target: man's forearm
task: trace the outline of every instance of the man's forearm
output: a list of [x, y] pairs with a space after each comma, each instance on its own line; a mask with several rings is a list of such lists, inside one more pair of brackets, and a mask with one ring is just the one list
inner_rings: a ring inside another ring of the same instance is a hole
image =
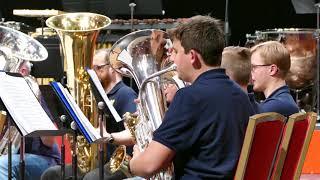
[[125, 145], [134, 145], [134, 141], [132, 136], [129, 130], [127, 129], [120, 132], [112, 133], [111, 134], [114, 139], [114, 143], [116, 144]]

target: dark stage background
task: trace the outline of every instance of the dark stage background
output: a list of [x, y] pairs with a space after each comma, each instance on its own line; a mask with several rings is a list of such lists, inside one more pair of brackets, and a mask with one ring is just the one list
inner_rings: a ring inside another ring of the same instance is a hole
[[[229, 0], [229, 21], [231, 33], [230, 42], [229, 44], [236, 45], [244, 45], [246, 39], [245, 35], [248, 33], [254, 33], [255, 30], [262, 30], [274, 28], [316, 28], [316, 14], [296, 14], [292, 4], [290, 0], [270, 0], [266, 1], [250, 0]], [[12, 15], [12, 9], [54, 9], [68, 11], [84, 11], [97, 12], [103, 14], [108, 14], [105, 9], [110, 9], [110, 6], [106, 7], [107, 0], [2, 0], [1, 5], [1, 16], [5, 18], [6, 21], [12, 20], [26, 23], [27, 24], [40, 27], [40, 20], [35, 18], [27, 18], [15, 16]], [[193, 1], [179, 0], [144, 0], [149, 2], [153, 1], [157, 3], [161, 1], [163, 8], [165, 11], [165, 15], [138, 15], [134, 18], [144, 19], [142, 18], [184, 18], [199, 14], [203, 15], [207, 14], [211, 14], [211, 16], [224, 20], [225, 16], [225, 0], [199, 0]], [[129, 10], [128, 6], [129, 0], [126, 1], [122, 0], [124, 3], [123, 7]], [[117, 18], [127, 18], [130, 16], [126, 15], [127, 16], [114, 16]], [[122, 1], [120, 0], [109, 0], [109, 4], [116, 1]]]

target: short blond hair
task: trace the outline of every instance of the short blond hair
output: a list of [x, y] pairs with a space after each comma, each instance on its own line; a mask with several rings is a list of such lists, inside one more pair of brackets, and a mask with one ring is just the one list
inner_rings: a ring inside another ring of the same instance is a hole
[[289, 51], [286, 49], [284, 45], [277, 41], [269, 41], [258, 44], [251, 48], [251, 53], [259, 53], [265, 64], [276, 64], [280, 71], [280, 75], [284, 78], [286, 76], [290, 69], [291, 64]]
[[102, 48], [100, 49], [99, 49], [95, 51], [95, 55], [101, 55], [103, 57], [104, 63], [106, 63], [110, 64], [109, 57], [109, 56], [111, 49], [109, 48]]
[[226, 72], [230, 77], [233, 80], [237, 83], [241, 85], [248, 85], [250, 79], [251, 69], [251, 65], [250, 60], [251, 54], [250, 49], [244, 47], [236, 46], [230, 46], [225, 48], [224, 49], [222, 55], [221, 67], [226, 69]]

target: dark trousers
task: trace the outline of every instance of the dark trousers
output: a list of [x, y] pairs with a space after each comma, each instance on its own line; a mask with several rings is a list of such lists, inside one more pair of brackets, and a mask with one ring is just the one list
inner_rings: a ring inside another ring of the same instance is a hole
[[[41, 176], [41, 180], [60, 180], [61, 178], [61, 167], [60, 165], [56, 165], [56, 166], [51, 167], [46, 170]], [[66, 165], [65, 168], [65, 178], [66, 180], [70, 179], [71, 180], [72, 174], [72, 165]], [[80, 171], [78, 167], [77, 172], [77, 180], [82, 180], [84, 175]]]
[[[109, 170], [109, 165], [108, 163], [104, 165], [104, 180], [119, 180], [127, 178], [121, 171], [118, 171], [112, 174]], [[89, 172], [84, 176], [83, 180], [98, 180], [99, 178], [99, 168], [97, 168]]]
[[[41, 177], [41, 180], [60, 180], [61, 178], [61, 166], [55, 166], [51, 167], [44, 172]], [[113, 174], [109, 171], [108, 164], [105, 164], [104, 167], [104, 180], [118, 180], [125, 179], [126, 177], [123, 173], [119, 171]], [[80, 173], [79, 168], [77, 172], [78, 172], [77, 179], [80, 180], [84, 179], [85, 180], [98, 180], [99, 178], [99, 168], [96, 168], [89, 172], [85, 175]], [[72, 166], [70, 165], [66, 165], [65, 168], [65, 179], [71, 179], [72, 173]]]

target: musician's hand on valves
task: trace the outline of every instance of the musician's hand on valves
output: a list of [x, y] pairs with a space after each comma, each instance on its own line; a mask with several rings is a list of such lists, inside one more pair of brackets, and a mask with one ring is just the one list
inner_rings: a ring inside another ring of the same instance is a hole
[[140, 104], [141, 100], [140, 102], [140, 99], [134, 99], [134, 101], [137, 105]]

